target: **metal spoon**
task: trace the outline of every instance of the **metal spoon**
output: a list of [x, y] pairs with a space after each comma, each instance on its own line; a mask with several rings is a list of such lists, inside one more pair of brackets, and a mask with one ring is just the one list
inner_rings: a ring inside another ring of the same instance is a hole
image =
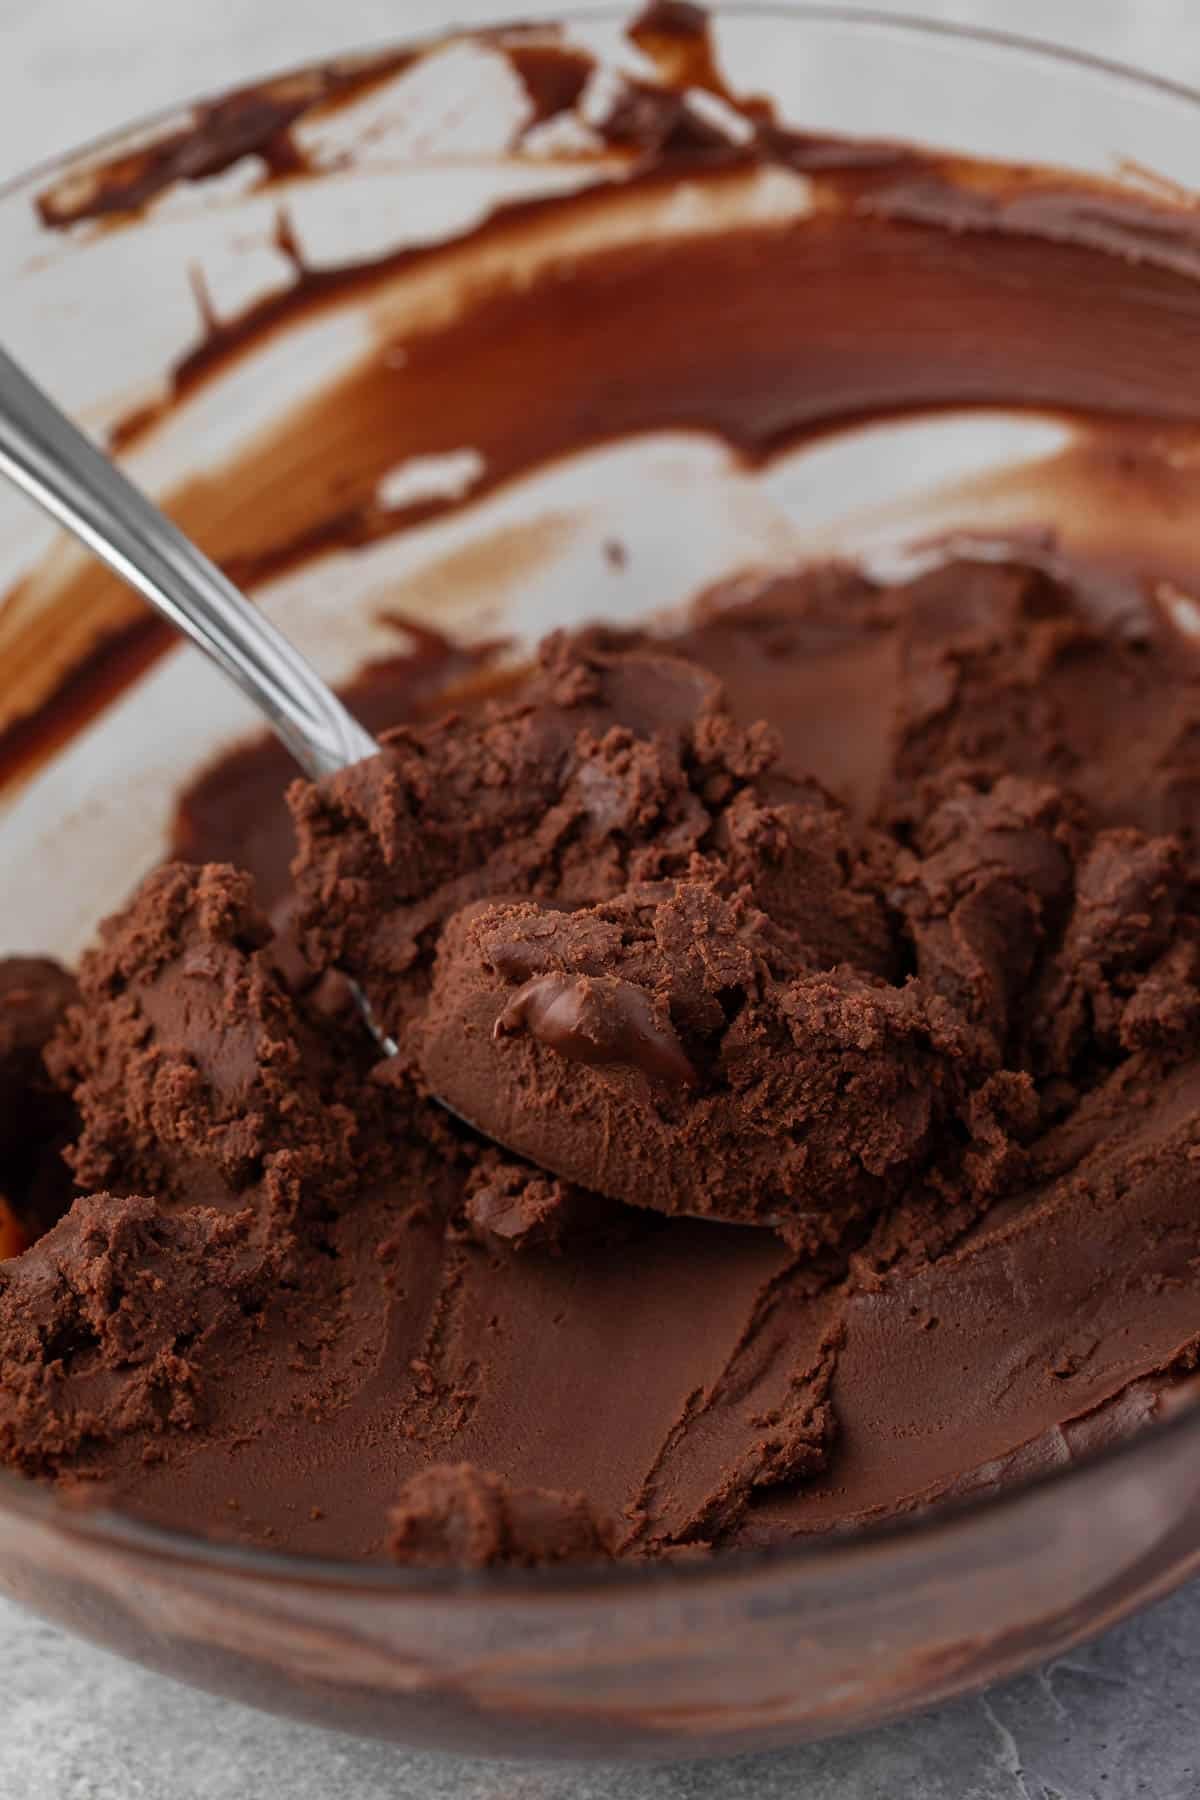
[[[225, 575], [81, 432], [7, 354], [0, 350], [0, 470], [215, 662], [255, 704], [304, 771], [315, 781], [376, 754], [378, 745], [289, 641], [243, 596]], [[386, 1055], [395, 1055], [396, 1045], [375, 1022], [365, 995], [354, 989], [365, 1019]], [[440, 1105], [488, 1138], [494, 1136], [439, 1096]]]
[[184, 534], [80, 431], [6, 353], [0, 350], [0, 470], [208, 655], [258, 707], [304, 771], [314, 780], [375, 754], [377, 745], [294, 647]]
[[[294, 646], [244, 597], [225, 575], [103, 454], [6, 353], [0, 350], [0, 470], [212, 659], [255, 704], [304, 771], [315, 780], [373, 755], [379, 747]], [[357, 993], [365, 1017], [386, 1053], [394, 1055], [395, 1045], [375, 1024], [364, 996]]]

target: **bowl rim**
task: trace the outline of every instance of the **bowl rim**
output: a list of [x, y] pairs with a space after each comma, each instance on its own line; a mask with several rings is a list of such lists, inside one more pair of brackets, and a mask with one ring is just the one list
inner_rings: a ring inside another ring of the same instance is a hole
[[[1104, 1470], [1128, 1465], [1157, 1446], [1191, 1436], [1200, 1448], [1200, 1398], [1189, 1398], [1181, 1408], [1067, 1464], [1020, 1476], [1010, 1484], [955, 1497], [855, 1528], [814, 1533], [796, 1542], [724, 1552], [710, 1559], [626, 1561], [534, 1569], [415, 1569], [234, 1543], [149, 1521], [87, 1500], [76, 1487], [68, 1494], [0, 1467], [0, 1512], [23, 1517], [55, 1534], [163, 1564], [252, 1578], [279, 1586], [349, 1592], [391, 1600], [456, 1599], [469, 1602], [571, 1599], [596, 1601], [634, 1589], [645, 1595], [663, 1587], [712, 1588], [752, 1580], [755, 1575], [796, 1573], [864, 1561], [894, 1545], [932, 1542], [981, 1520], [1016, 1512], [1047, 1491], [1077, 1490]], [[716, 19], [750, 17], [787, 26], [854, 25], [875, 33], [936, 40], [1086, 72], [1104, 82], [1200, 110], [1200, 88], [1094, 53], [1007, 30], [819, 0], [707, 0]], [[541, 11], [474, 25], [449, 24], [248, 75], [238, 86], [263, 86], [319, 67], [371, 62], [394, 51], [477, 37], [481, 31], [614, 22], [630, 16], [630, 5], [600, 3], [573, 8], [566, 14]], [[194, 94], [47, 157], [0, 181], [0, 205], [122, 145], [133, 135], [148, 141], [198, 107], [233, 91], [229, 87]]]
[[[1200, 107], [1200, 87], [1103, 55], [997, 27], [972, 25], [905, 12], [892, 12], [843, 0], [702, 0], [712, 16], [747, 17], [788, 24], [855, 24], [876, 32], [957, 42], [1083, 70], [1133, 90], [1157, 94], [1192, 107]], [[440, 43], [480, 36], [481, 31], [611, 22], [629, 17], [633, 5], [602, 1], [572, 8], [567, 15], [538, 9], [485, 25], [454, 24], [417, 32], [413, 36], [370, 41], [326, 57], [274, 66], [237, 84], [237, 88], [271, 85], [319, 67], [371, 62], [397, 50], [433, 47]], [[125, 143], [130, 136], [148, 134], [187, 115], [191, 110], [238, 90], [230, 87], [189, 93], [167, 106], [157, 108], [44, 157], [0, 179], [0, 204], [18, 196], [20, 192]], [[420, 167], [438, 159], [420, 158]]]

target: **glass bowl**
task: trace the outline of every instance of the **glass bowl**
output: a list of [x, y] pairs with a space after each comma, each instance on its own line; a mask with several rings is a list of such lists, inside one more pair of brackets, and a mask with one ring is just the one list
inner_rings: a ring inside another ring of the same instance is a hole
[[[114, 442], [135, 472], [336, 680], [428, 628], [525, 645], [556, 624], [659, 614], [746, 567], [838, 551], [887, 558], [934, 529], [1014, 529], [1030, 523], [1030, 479], [1064, 427], [1044, 414], [910, 417], [797, 443], [794, 454], [760, 467], [688, 424], [587, 444], [541, 467], [535, 432], [518, 473], [490, 479], [528, 408], [519, 371], [493, 387], [491, 440], [423, 442], [392, 400], [362, 440], [321, 407], [331, 391], [368, 407], [386, 366], [404, 372], [403, 327], [488, 274], [456, 257], [457, 240], [501, 201], [542, 202], [603, 174], [582, 155], [509, 153], [511, 95], [491, 49], [451, 38], [413, 67], [393, 51], [292, 73], [247, 100], [150, 122], [18, 182], [0, 197], [0, 283], [8, 344], [79, 418]], [[1200, 1419], [1185, 1406], [1129, 1441], [1046, 1476], [889, 1528], [708, 1563], [543, 1574], [427, 1575], [232, 1548], [113, 1517], [7, 1476], [0, 1479], [0, 1585], [39, 1612], [169, 1674], [245, 1701], [353, 1732], [486, 1754], [674, 1757], [776, 1746], [880, 1721], [1055, 1655], [1165, 1592], [1200, 1566]], [[5, 950], [75, 955], [96, 923], [164, 849], [174, 798], [188, 775], [255, 725], [243, 702], [186, 648], [171, 648], [134, 602], [6, 493], [0, 502], [0, 830], [6, 869], [0, 935]], [[810, 128], [1167, 184], [1188, 181], [1200, 119], [1197, 96], [1131, 73], [999, 36], [828, 8], [749, 7], [719, 15], [719, 46], [736, 89], [774, 97], [785, 117]], [[236, 154], [237, 131], [262, 144], [262, 95], [303, 133], [310, 169], [262, 185], [263, 164]], [[303, 279], [312, 297], [277, 330], [234, 341], [247, 307], [266, 322]], [[609, 52], [620, 38], [617, 14], [572, 12], [572, 28]], [[234, 132], [234, 152], [197, 151], [196, 122]], [[686, 228], [686, 205], [645, 222], [652, 232]], [[379, 354], [364, 386], [364, 343]], [[620, 320], [608, 340], [619, 375]]]

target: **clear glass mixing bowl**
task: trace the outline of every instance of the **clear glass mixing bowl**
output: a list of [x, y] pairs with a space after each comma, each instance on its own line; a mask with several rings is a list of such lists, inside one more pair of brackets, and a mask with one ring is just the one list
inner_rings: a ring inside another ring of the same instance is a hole
[[[1044, 449], [1050, 422], [946, 419], [810, 446], [784, 467], [757, 473], [693, 431], [592, 450], [489, 492], [471, 443], [423, 456], [396, 408], [392, 466], [356, 471], [348, 444], [305, 429], [307, 407], [361, 357], [365, 336], [446, 302], [453, 257], [431, 288], [418, 255], [378, 291], [315, 307], [184, 390], [155, 424], [171, 366], [195, 370], [204, 350], [249, 303], [269, 304], [307, 272], [456, 237], [501, 197], [540, 196], [581, 179], [572, 160], [508, 157], [499, 118], [511, 98], [489, 55], [450, 41], [436, 58], [373, 86], [369, 105], [318, 108], [306, 127], [316, 172], [261, 189], [245, 159], [204, 179], [173, 182], [140, 214], [52, 229], [123, 155], [176, 144], [187, 119], [157, 119], [18, 183], [0, 197], [0, 293], [8, 344], [88, 426], [119, 433], [130, 465], [335, 678], [395, 649], [404, 622], [528, 642], [553, 624], [659, 610], [752, 563], [835, 549], [879, 553], [935, 525], [979, 522], [950, 477]], [[69, 1627], [189, 1682], [339, 1728], [482, 1753], [675, 1756], [777, 1745], [875, 1722], [1050, 1657], [1164, 1592], [1200, 1565], [1200, 1418], [1186, 1410], [1121, 1447], [1022, 1487], [888, 1530], [707, 1564], [564, 1574], [424, 1575], [235, 1550], [100, 1514], [7, 1476], [0, 1483], [0, 1580], [7, 1592]], [[0, 509], [0, 742], [21, 764], [0, 795], [0, 946], [72, 956], [161, 848], [183, 777], [254, 724], [240, 700], [185, 648], [154, 656], [140, 609], [6, 493]], [[735, 87], [775, 97], [785, 117], [808, 126], [1110, 174], [1119, 163], [1185, 184], [1195, 167], [1200, 108], [1194, 95], [1111, 67], [1001, 38], [823, 8], [754, 7], [720, 15], [720, 44]], [[405, 526], [301, 560], [305, 520], [329, 519], [356, 478]], [[292, 75], [271, 91], [302, 106], [329, 86], [329, 69]], [[613, 15], [586, 13], [575, 27], [611, 47], [619, 33]], [[987, 525], [1021, 523], [1020, 499], [993, 502]], [[21, 722], [55, 691], [61, 699], [34, 732]]]

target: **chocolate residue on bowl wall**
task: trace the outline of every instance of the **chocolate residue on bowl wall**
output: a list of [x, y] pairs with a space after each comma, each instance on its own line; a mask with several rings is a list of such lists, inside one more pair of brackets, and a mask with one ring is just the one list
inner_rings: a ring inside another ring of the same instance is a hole
[[[383, 754], [313, 788], [272, 744], [246, 745], [202, 774], [180, 800], [171, 864], [151, 874], [70, 978], [48, 964], [8, 966], [1, 980], [0, 1083], [12, 1118], [48, 1108], [24, 1149], [0, 1139], [0, 1188], [34, 1243], [0, 1269], [0, 1451], [11, 1465], [187, 1530], [325, 1555], [481, 1566], [703, 1553], [851, 1528], [1058, 1465], [1166, 1407], [1200, 1345], [1195, 1223], [1200, 1145], [1200, 676], [1183, 534], [1164, 534], [1159, 566], [1130, 567], [1117, 504], [1086, 515], [1078, 542], [960, 543], [901, 581], [838, 565], [777, 569], [708, 595], [668, 631], [591, 628], [551, 639], [524, 671], [429, 633], [349, 689]], [[487, 34], [529, 101], [522, 131], [573, 123], [597, 173], [576, 192], [505, 205], [461, 238], [356, 268], [314, 270], [290, 237], [295, 284], [214, 333], [177, 373], [169, 411], [299, 319], [367, 294], [395, 316], [357, 368], [229, 469], [236, 510], [181, 491], [177, 515], [247, 581], [336, 543], [363, 544], [463, 497], [387, 511], [377, 487], [406, 458], [479, 450], [471, 500], [574, 449], [662, 427], [704, 429], [761, 463], [838, 418], [950, 404], [1041, 406], [1088, 416], [1056, 476], [1183, 499], [1199, 404], [1189, 350], [1200, 318], [1200, 239], [1192, 210], [1061, 175], [802, 133], [724, 89], [702, 12], [657, 3], [631, 29], [645, 66], [598, 102], [593, 68], [566, 37], [538, 27]], [[121, 210], [257, 153], [281, 198], [309, 173], [289, 145], [306, 118], [420, 68], [427, 49], [237, 96], [42, 214], [75, 229], [121, 230]], [[15, 702], [6, 723], [9, 771], [79, 715]], [[54, 603], [88, 609], [98, 645], [139, 616], [83, 574]], [[463, 309], [425, 318], [408, 299], [432, 271], [449, 284], [491, 267]], [[381, 1064], [346, 980], [363, 985], [401, 1050]], [[66, 1140], [80, 1198], [36, 1187]], [[312, 465], [311, 443], [341, 466], [336, 496]], [[620, 330], [625, 380], [599, 381]], [[578, 244], [564, 282], [558, 233]]]
[[[1200, 319], [1200, 231], [1193, 208], [1113, 183], [799, 131], [724, 88], [695, 8], [652, 7], [633, 31], [649, 71], [601, 76], [563, 28], [510, 28], [283, 81], [199, 111], [193, 125], [88, 175], [96, 196], [43, 197], [42, 207], [86, 230], [89, 204], [104, 207], [104, 230], [122, 228], [113, 195], [138, 195], [143, 210], [161, 181], [198, 180], [242, 149], [289, 162], [296, 131], [374, 85], [417, 80], [451, 44], [472, 42], [509, 65], [528, 98], [508, 152], [537, 168], [563, 157], [580, 175], [576, 190], [498, 203], [488, 217], [446, 241], [343, 266], [311, 261], [289, 201], [323, 173], [250, 172], [279, 191], [277, 238], [292, 268], [285, 287], [220, 320], [202, 305], [197, 344], [174, 369], [169, 396], [116, 430], [126, 448], [150, 444], [177, 410], [271, 341], [343, 306], [365, 309], [376, 337], [355, 369], [256, 437], [253, 451], [232, 458], [221, 483], [192, 482], [164, 499], [177, 518], [239, 582], [250, 586], [338, 547], [369, 543], [487, 494], [580, 448], [667, 428], [706, 431], [760, 466], [837, 422], [913, 409], [971, 405], [1067, 409], [1076, 415], [1076, 442], [1038, 472], [1042, 494], [1070, 493], [1108, 457], [1111, 423], [1123, 419], [1127, 450], [1170, 521], [1200, 497], [1187, 452], [1199, 413], [1190, 347]], [[5, 645], [11, 666], [39, 670], [0, 694], [0, 774], [10, 784], [108, 698], [83, 671], [123, 633], [137, 632], [140, 653], [120, 679], [131, 680], [168, 639], [141, 634], [142, 605], [103, 571], [80, 566]], [[462, 493], [384, 505], [379, 484], [406, 461], [457, 455], [471, 445], [480, 472]], [[1120, 560], [1120, 508], [1075, 506], [1079, 548]], [[1156, 574], [1181, 578], [1188, 568], [1179, 528], [1164, 530]], [[564, 150], [528, 139], [550, 125], [571, 129]], [[447, 309], [427, 305], [432, 292], [471, 296]], [[594, 379], [617, 355], [621, 382]], [[560, 280], [563, 245], [570, 244], [571, 282]]]

